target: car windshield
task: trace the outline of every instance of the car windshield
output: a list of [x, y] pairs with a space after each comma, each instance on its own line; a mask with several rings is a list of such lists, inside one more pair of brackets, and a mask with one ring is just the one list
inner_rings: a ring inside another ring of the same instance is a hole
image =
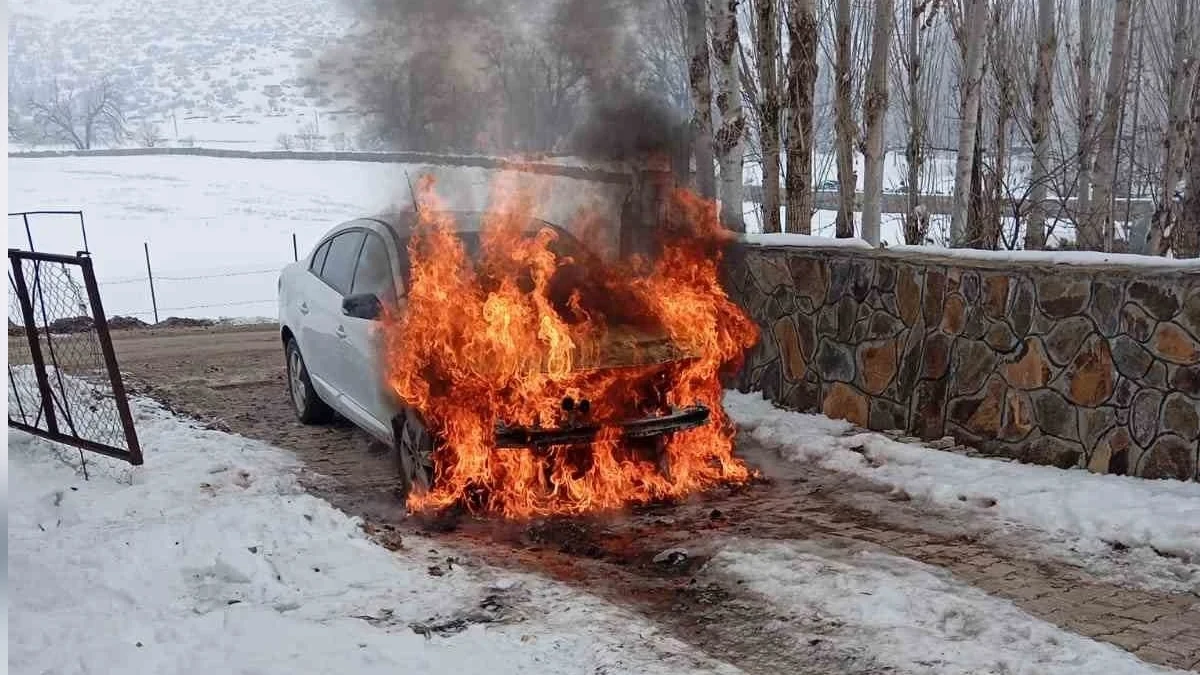
[[[583, 260], [590, 254], [581, 242], [568, 232], [544, 223], [534, 222], [524, 234], [528, 237], [534, 236], [543, 229], [551, 229], [557, 235], [548, 247], [560, 260], [570, 257], [577, 261]], [[458, 234], [469, 257], [474, 260], [478, 260], [481, 249], [481, 235], [479, 231], [463, 231]]]

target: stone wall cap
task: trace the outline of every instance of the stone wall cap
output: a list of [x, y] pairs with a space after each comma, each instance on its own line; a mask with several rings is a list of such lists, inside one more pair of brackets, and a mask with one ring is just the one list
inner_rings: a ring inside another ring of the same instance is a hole
[[958, 264], [991, 268], [1001, 268], [1005, 265], [1019, 264], [1034, 267], [1079, 267], [1147, 274], [1200, 273], [1200, 259], [1175, 259], [1145, 255], [1080, 251], [998, 251], [975, 249], [955, 249], [932, 246], [901, 245], [875, 249], [863, 240], [855, 238], [840, 239], [821, 236], [785, 233], [781, 234], [756, 234], [737, 235], [734, 239], [745, 245], [770, 248], [794, 248], [874, 255], [892, 258], [922, 259], [930, 262]]
[[764, 246], [788, 246], [822, 248], [850, 248], [868, 250], [873, 250], [872, 246], [864, 240], [857, 238], [832, 238], [823, 236], [788, 233], [765, 234], [759, 233], [748, 233], [735, 236], [737, 240], [746, 244]]

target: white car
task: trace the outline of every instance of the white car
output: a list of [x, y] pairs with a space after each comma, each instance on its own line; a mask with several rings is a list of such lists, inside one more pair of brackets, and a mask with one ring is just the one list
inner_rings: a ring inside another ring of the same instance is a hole
[[[352, 220], [326, 232], [308, 256], [283, 268], [278, 284], [279, 321], [286, 362], [290, 398], [299, 420], [307, 425], [328, 422], [335, 411], [377, 439], [398, 449], [403, 490], [428, 488], [433, 476], [433, 455], [436, 439], [428, 432], [419, 413], [403, 405], [387, 388], [381, 376], [386, 370], [379, 361], [380, 315], [385, 304], [403, 309], [408, 269], [408, 243], [417, 218], [412, 211]], [[573, 423], [555, 428], [520, 428], [497, 420], [496, 447], [523, 447], [587, 443], [600, 426], [587, 421], [587, 400], [561, 402]], [[666, 434], [706, 424], [710, 412], [704, 406], [695, 405], [619, 421], [629, 437], [658, 443]], [[478, 254], [481, 213], [450, 213], [469, 256]], [[554, 247], [575, 256], [585, 255], [583, 246], [570, 233], [543, 221], [532, 221], [529, 229], [552, 228], [558, 235]], [[667, 337], [646, 334], [638, 336], [639, 346], [663, 343]]]

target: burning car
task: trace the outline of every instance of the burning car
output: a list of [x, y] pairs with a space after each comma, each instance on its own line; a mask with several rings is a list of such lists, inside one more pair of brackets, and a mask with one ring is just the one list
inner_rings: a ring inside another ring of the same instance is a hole
[[752, 322], [721, 292], [710, 251], [667, 248], [659, 261], [608, 262], [562, 227], [532, 217], [527, 202], [497, 206], [485, 213], [457, 212], [440, 207], [426, 183], [421, 209], [349, 221], [330, 230], [307, 257], [285, 268], [279, 280], [279, 312], [291, 401], [301, 422], [321, 423], [337, 412], [398, 452], [403, 493], [413, 510], [463, 504], [469, 509], [518, 517], [544, 513], [573, 513], [678, 495], [722, 481], [744, 479], [749, 472], [732, 454], [732, 428], [720, 407], [719, 372], [757, 338]]

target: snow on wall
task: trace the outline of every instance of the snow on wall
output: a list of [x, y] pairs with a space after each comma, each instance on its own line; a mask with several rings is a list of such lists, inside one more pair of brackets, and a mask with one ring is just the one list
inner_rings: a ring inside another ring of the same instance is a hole
[[992, 260], [949, 257], [919, 250], [905, 253], [791, 246], [743, 245], [734, 251], [727, 267], [729, 292], [751, 312], [762, 332], [736, 383], [742, 391], [757, 390], [776, 403], [798, 410], [815, 410], [877, 430], [901, 429], [928, 440], [948, 435], [984, 450], [1036, 463], [1150, 477], [1200, 479], [1200, 267], [1115, 264], [1126, 260]]

